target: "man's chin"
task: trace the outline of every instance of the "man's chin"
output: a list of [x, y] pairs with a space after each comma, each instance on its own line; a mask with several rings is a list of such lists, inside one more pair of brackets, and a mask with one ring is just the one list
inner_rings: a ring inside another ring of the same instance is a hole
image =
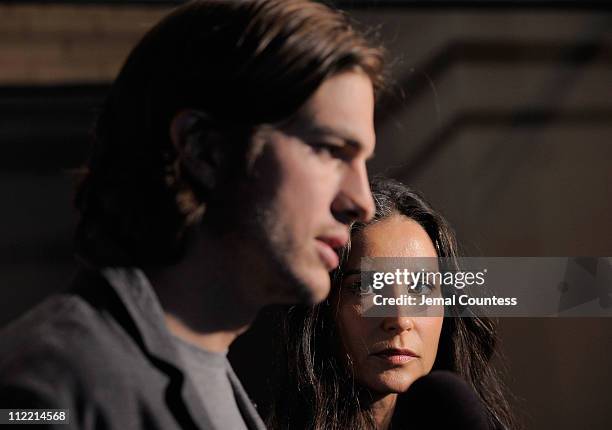
[[303, 302], [310, 304], [316, 304], [321, 302], [327, 298], [330, 292], [331, 284], [329, 276], [326, 272], [324, 279], [313, 279], [308, 285], [305, 289], [306, 293]]
[[293, 289], [291, 297], [287, 297], [288, 301], [293, 304], [299, 304], [312, 305], [317, 304], [326, 299], [329, 294], [331, 286], [329, 275], [325, 271], [322, 276], [315, 276], [301, 277]]
[[[272, 303], [279, 304], [316, 304], [321, 302], [327, 298], [331, 288], [331, 282], [329, 274], [323, 267], [310, 267], [307, 271], [304, 267], [298, 270], [286, 270], [280, 280], [272, 284], [273, 298], [272, 296]], [[284, 267], [289, 268], [289, 264]]]
[[319, 303], [326, 299], [330, 291], [331, 285], [329, 277], [325, 272], [325, 276], [317, 278], [313, 277], [294, 277], [293, 280], [285, 284], [284, 288], [280, 288], [278, 283], [270, 292], [272, 293], [268, 300], [270, 300], [270, 304], [283, 304], [287, 305], [300, 304], [311, 305]]

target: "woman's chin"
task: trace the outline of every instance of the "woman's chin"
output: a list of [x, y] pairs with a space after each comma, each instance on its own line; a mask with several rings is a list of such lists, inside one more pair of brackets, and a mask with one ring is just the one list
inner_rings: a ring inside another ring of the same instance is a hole
[[383, 374], [379, 374], [372, 378], [367, 378], [370, 379], [363, 384], [373, 391], [382, 394], [400, 394], [407, 391], [415, 380], [423, 375], [401, 374], [393, 374], [397, 372], [386, 372]]

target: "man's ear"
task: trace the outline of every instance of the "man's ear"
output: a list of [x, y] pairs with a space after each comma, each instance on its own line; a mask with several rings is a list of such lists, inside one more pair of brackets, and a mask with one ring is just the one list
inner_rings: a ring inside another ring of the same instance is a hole
[[224, 140], [220, 131], [215, 128], [206, 114], [193, 110], [184, 110], [177, 113], [173, 118], [170, 124], [170, 137], [177, 154], [181, 169], [192, 181], [196, 181], [198, 186], [207, 191], [212, 190], [218, 184], [224, 157]]

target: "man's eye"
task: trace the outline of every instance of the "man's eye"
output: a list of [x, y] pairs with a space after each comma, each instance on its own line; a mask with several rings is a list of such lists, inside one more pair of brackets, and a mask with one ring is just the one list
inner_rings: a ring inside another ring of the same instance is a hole
[[410, 285], [408, 288], [408, 292], [413, 294], [424, 295], [429, 295], [434, 290], [434, 286], [430, 284], [424, 283], [421, 282], [414, 285]]
[[343, 147], [335, 144], [325, 143], [314, 143], [310, 144], [316, 153], [322, 153], [331, 155], [332, 157], [343, 158], [345, 156]]

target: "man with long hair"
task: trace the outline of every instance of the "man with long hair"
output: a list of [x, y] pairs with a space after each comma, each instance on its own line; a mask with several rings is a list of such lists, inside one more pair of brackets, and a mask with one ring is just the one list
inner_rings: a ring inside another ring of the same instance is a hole
[[76, 237], [77, 253], [83, 267], [69, 290], [51, 297], [5, 329], [0, 338], [0, 407], [5, 408], [68, 408], [73, 429], [264, 428], [225, 356], [230, 343], [245, 330], [263, 306], [273, 303], [320, 302], [330, 289], [329, 271], [339, 265], [336, 250], [346, 244], [350, 222], [370, 220], [374, 210], [364, 164], [374, 150], [373, 109], [375, 92], [381, 85], [382, 50], [368, 43], [339, 11], [308, 0], [195, 1], [177, 9], [147, 33], [130, 54], [113, 85], [98, 118], [93, 151], [75, 201], [81, 215]]

